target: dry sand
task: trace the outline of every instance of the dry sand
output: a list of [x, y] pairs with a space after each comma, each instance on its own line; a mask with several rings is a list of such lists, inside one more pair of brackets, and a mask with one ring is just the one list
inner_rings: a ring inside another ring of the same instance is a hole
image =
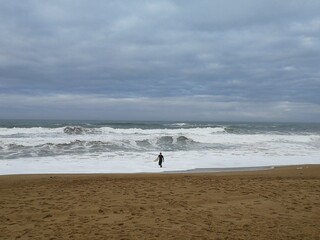
[[250, 172], [218, 173], [143, 174], [110, 175], [38, 175], [0, 176], [0, 239], [140, 239], [291, 239], [320, 239], [320, 164], [311, 166], [299, 166], [283, 167], [270, 170]]

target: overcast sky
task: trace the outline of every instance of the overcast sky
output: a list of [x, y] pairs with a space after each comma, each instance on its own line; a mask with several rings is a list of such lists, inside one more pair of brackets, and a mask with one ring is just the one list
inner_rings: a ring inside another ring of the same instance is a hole
[[174, 0], [170, 1], [110, 0], [37, 0], [0, 0], [0, 118], [95, 119], [118, 120], [169, 120], [289, 121], [320, 121], [320, 0], [212, 0], [204, 1]]

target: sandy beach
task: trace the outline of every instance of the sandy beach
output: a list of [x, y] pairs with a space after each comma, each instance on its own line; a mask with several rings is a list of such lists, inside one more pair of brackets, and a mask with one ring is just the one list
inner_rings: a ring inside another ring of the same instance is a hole
[[0, 176], [0, 239], [269, 239], [320, 239], [320, 165], [280, 167], [270, 170], [244, 172], [216, 173], [120, 174], [73, 175], [22, 175]]

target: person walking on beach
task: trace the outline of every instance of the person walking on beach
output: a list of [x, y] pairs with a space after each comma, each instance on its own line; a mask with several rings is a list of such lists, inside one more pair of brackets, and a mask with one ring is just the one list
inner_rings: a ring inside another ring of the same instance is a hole
[[161, 168], [162, 168], [162, 162], [164, 162], [164, 157], [160, 151], [160, 153], [158, 157], [158, 163]]

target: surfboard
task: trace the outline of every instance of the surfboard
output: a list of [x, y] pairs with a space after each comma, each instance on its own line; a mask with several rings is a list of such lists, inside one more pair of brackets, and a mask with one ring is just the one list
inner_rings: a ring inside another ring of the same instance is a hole
[[159, 161], [159, 157], [158, 157], [153, 161], [155, 162]]

